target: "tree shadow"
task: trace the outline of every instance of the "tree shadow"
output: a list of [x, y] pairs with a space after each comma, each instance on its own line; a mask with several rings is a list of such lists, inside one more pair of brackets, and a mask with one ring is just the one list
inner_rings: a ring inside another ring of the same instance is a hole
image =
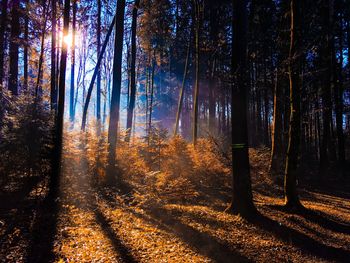
[[221, 243], [215, 238], [209, 235], [181, 222], [175, 217], [171, 214], [166, 209], [157, 207], [158, 208], [147, 210], [145, 215], [129, 209], [135, 216], [153, 225], [159, 229], [169, 233], [173, 234], [187, 244], [193, 249], [202, 255], [206, 256], [215, 262], [252, 262], [248, 258], [235, 251], [231, 249], [226, 245]]
[[123, 243], [117, 236], [111, 225], [109, 221], [100, 210], [97, 206], [95, 210], [94, 209], [96, 222], [100, 225], [104, 233], [104, 234], [111, 242], [115, 251], [122, 261], [123, 262], [129, 263], [138, 262], [130, 252], [130, 249], [126, 246]]
[[249, 220], [249, 222], [266, 231], [272, 234], [279, 239], [285, 242], [290, 243], [305, 252], [324, 259], [327, 260], [334, 260], [340, 262], [348, 262], [350, 256], [350, 252], [342, 248], [338, 248], [330, 246], [323, 244], [300, 232], [292, 228], [286, 226], [275, 221], [270, 218], [258, 213], [255, 217]]
[[[350, 225], [348, 224], [337, 222], [327, 217], [327, 214], [324, 213], [320, 211], [317, 211], [309, 209], [304, 209], [302, 210], [297, 212], [296, 214], [304, 218], [304, 219], [316, 224], [323, 228], [330, 230], [330, 231], [342, 233], [348, 235], [350, 234]], [[273, 205], [269, 206], [267, 207], [269, 207], [282, 212], [287, 212], [283, 206]]]
[[32, 228], [32, 232], [31, 245], [28, 251], [27, 258], [26, 262], [53, 262], [56, 256], [54, 252], [54, 243], [57, 232], [57, 228], [59, 207], [58, 200], [52, 198], [52, 196], [48, 196], [43, 202], [36, 213], [38, 213]]

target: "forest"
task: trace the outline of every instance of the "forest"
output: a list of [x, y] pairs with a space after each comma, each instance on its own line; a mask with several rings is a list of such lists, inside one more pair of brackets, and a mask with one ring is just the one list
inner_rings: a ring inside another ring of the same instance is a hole
[[97, 0], [0, 0], [0, 262], [295, 262], [350, 262], [350, 0]]

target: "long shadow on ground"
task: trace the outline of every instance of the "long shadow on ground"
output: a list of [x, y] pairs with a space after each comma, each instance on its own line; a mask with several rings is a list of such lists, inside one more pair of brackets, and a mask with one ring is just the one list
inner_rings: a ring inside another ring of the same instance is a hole
[[249, 221], [254, 224], [260, 228], [269, 232], [282, 241], [291, 243], [303, 251], [326, 260], [334, 260], [338, 262], [348, 262], [350, 256], [350, 252], [342, 248], [338, 248], [330, 246], [325, 245], [298, 231], [281, 224], [259, 213], [257, 216]]
[[130, 212], [136, 216], [164, 231], [169, 232], [173, 234], [179, 238], [185, 243], [186, 243], [192, 248], [199, 253], [210, 258], [215, 262], [251, 262], [248, 258], [235, 251], [231, 249], [226, 245], [221, 243], [215, 238], [205, 233], [200, 232], [194, 228], [185, 224], [181, 222], [172, 215], [167, 210], [160, 208], [156, 208], [158, 209], [147, 210], [147, 216], [144, 215], [131, 210]]
[[96, 223], [97, 221], [100, 225], [105, 235], [111, 242], [117, 255], [119, 256], [122, 261], [123, 262], [127, 263], [131, 263], [138, 262], [133, 256], [130, 252], [130, 249], [124, 245], [122, 241], [119, 239], [111, 226], [109, 221], [104, 215], [97, 207], [94, 211], [95, 211], [95, 215]]

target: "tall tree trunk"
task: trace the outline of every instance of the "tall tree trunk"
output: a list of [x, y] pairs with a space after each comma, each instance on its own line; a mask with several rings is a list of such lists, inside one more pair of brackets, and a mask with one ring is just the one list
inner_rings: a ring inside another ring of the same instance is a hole
[[176, 136], [178, 131], [180, 115], [181, 113], [184, 95], [185, 85], [188, 69], [189, 57], [190, 53], [191, 41], [191, 34], [189, 37], [189, 41], [187, 50], [186, 59], [185, 63], [183, 76], [181, 89], [180, 91], [178, 105], [175, 123], [174, 134], [174, 136]]
[[41, 43], [39, 59], [38, 68], [38, 73], [37, 78], [35, 92], [35, 96], [37, 97], [40, 93], [41, 95], [41, 81], [43, 68], [44, 58], [44, 47], [46, 31], [47, 17], [46, 9], [47, 7], [45, 0], [43, 3], [43, 8], [44, 22], [42, 30]]
[[[93, 73], [91, 81], [89, 86], [88, 91], [86, 98], [85, 105], [83, 102], [83, 112], [81, 129], [85, 131], [87, 114], [89, 104], [91, 97], [94, 84], [94, 83], [96, 79], [98, 70], [100, 67], [103, 57], [105, 51], [111, 34], [116, 21], [116, 16], [114, 16], [109, 28], [104, 42], [97, 62]], [[83, 94], [83, 99], [84, 101], [85, 91], [85, 87], [84, 85]], [[85, 73], [82, 75], [85, 76]], [[83, 83], [85, 82], [83, 79]]]
[[132, 18], [131, 39], [131, 53], [130, 74], [130, 96], [128, 105], [127, 116], [127, 123], [126, 128], [127, 130], [126, 141], [129, 141], [130, 139], [132, 128], [133, 117], [135, 105], [136, 93], [136, 39], [137, 19], [137, 15], [139, 3], [139, 0], [135, 0], [135, 1], [132, 13]]
[[[57, 192], [59, 185], [59, 179], [61, 167], [63, 140], [64, 117], [65, 97], [65, 86], [66, 74], [67, 52], [68, 46], [63, 40], [62, 45], [60, 64], [59, 84], [58, 88], [59, 90], [58, 107], [56, 123], [56, 127], [55, 142], [53, 159], [54, 159], [52, 177], [50, 183], [50, 193], [51, 199], [57, 197]], [[69, 25], [70, 4], [70, 0], [65, 0], [64, 3], [63, 31], [63, 36], [68, 35]]]
[[247, 70], [246, 66], [247, 52], [247, 8], [245, 0], [233, 0], [233, 11], [234, 13], [232, 23], [233, 32], [235, 32], [232, 47], [232, 65], [231, 72], [234, 82], [232, 89], [231, 107], [232, 107], [231, 117], [232, 133], [232, 166], [233, 180], [232, 184], [233, 190], [232, 201], [227, 210], [234, 213], [243, 216], [249, 216], [255, 212], [255, 208], [253, 202], [251, 186], [248, 146], [247, 113]]
[[77, 4], [76, 0], [73, 0], [73, 10], [72, 29], [72, 37], [71, 56], [71, 70], [70, 89], [70, 100], [69, 115], [72, 126], [74, 123], [74, 114], [75, 116], [74, 109], [74, 96], [75, 76], [75, 44], [76, 24], [76, 20]]
[[19, 16], [21, 11], [20, 10], [20, 0], [13, 0], [12, 2], [11, 13], [12, 20], [11, 21], [11, 31], [9, 51], [9, 89], [12, 93], [14, 95], [18, 95], [18, 74], [19, 45], [20, 25]]
[[324, 43], [321, 54], [322, 60], [322, 64], [324, 69], [323, 76], [322, 98], [323, 114], [323, 135], [321, 147], [321, 154], [320, 163], [321, 173], [324, 174], [327, 170], [329, 163], [331, 155], [330, 151], [331, 143], [331, 132], [332, 112], [331, 89], [331, 75], [332, 59], [331, 44], [332, 40], [331, 31], [330, 0], [323, 0], [321, 8], [324, 21], [323, 21], [325, 33]]
[[332, 49], [332, 55], [334, 63], [333, 66], [333, 71], [334, 79], [333, 77], [334, 93], [335, 108], [336, 116], [336, 128], [338, 152], [338, 158], [339, 166], [341, 173], [344, 173], [345, 165], [345, 141], [343, 127], [343, 107], [344, 109], [343, 100], [343, 82], [342, 69], [344, 60], [343, 55], [343, 32], [342, 30], [343, 26], [343, 22], [341, 17], [339, 23], [341, 28], [339, 29], [340, 34], [339, 38], [340, 46], [339, 48], [340, 60], [338, 64], [336, 60], [336, 55], [335, 46], [333, 42]]
[[200, 19], [200, 12], [201, 14], [200, 7], [201, 9], [200, 4], [201, 5], [199, 0], [194, 0], [195, 10], [195, 16], [194, 14], [195, 22], [195, 84], [194, 88], [193, 107], [193, 132], [192, 137], [193, 143], [195, 146], [197, 142], [198, 130], [198, 112], [199, 104], [198, 106], [199, 86], [199, 41]]
[[[98, 134], [100, 130], [101, 110], [101, 70], [99, 67], [97, 72], [96, 91], [96, 117], [98, 124]], [[97, 56], [98, 58], [101, 52], [101, 0], [97, 0], [97, 26]]]
[[2, 87], [4, 75], [4, 65], [5, 47], [6, 47], [5, 42], [5, 35], [7, 24], [7, 9], [8, 1], [6, 0], [2, 0], [1, 5], [1, 16], [0, 35], [0, 86]]
[[26, 5], [24, 23], [24, 52], [23, 56], [24, 70], [24, 89], [27, 90], [28, 88], [28, 53], [29, 41], [28, 37], [29, 31], [29, 0], [26, 0]]
[[274, 105], [273, 118], [272, 137], [272, 141], [271, 156], [269, 172], [276, 175], [282, 172], [283, 150], [283, 144], [282, 113], [283, 109], [282, 104], [282, 89], [281, 85], [282, 81], [280, 80], [281, 76], [279, 73], [279, 69], [277, 67], [276, 72], [276, 77], [274, 91]]
[[52, 31], [51, 36], [51, 69], [50, 90], [50, 97], [51, 109], [56, 110], [57, 106], [57, 99], [56, 72], [56, 0], [51, 0], [52, 17], [51, 18]]
[[300, 145], [300, 84], [300, 65], [299, 61], [301, 56], [301, 41], [300, 8], [300, 2], [297, 0], [290, 0], [291, 22], [290, 35], [289, 68], [290, 103], [290, 113], [289, 136], [287, 153], [284, 183], [285, 200], [287, 208], [298, 209], [301, 207], [297, 191], [297, 176], [298, 160]]
[[125, 0], [119, 0], [117, 3], [116, 17], [117, 21], [116, 23], [115, 38], [114, 52], [113, 65], [113, 72], [112, 93], [110, 111], [110, 118], [108, 132], [108, 141], [109, 145], [108, 154], [108, 181], [112, 183], [114, 180], [113, 176], [113, 172], [115, 168], [116, 160], [116, 149], [118, 134], [119, 115], [120, 105], [121, 86], [122, 76], [122, 53], [123, 49], [124, 29]]

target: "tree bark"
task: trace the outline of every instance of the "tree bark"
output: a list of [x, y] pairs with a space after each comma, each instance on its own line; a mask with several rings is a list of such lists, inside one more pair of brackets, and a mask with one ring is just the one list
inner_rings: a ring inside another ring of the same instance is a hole
[[118, 134], [119, 115], [120, 105], [121, 86], [122, 78], [122, 57], [124, 34], [124, 22], [125, 4], [125, 0], [119, 0], [117, 3], [116, 18], [118, 21], [116, 22], [115, 39], [114, 51], [113, 66], [113, 72], [112, 93], [110, 111], [110, 118], [108, 132], [108, 141], [109, 145], [108, 154], [108, 170], [107, 181], [112, 183], [114, 179], [113, 176], [113, 170], [115, 169], [116, 159], [116, 150]]
[[[101, 114], [101, 70], [99, 67], [97, 73], [96, 92], [96, 117], [98, 124], [98, 126], [100, 126]], [[101, 0], [97, 0], [97, 8], [98, 6], [97, 15], [97, 57], [99, 57], [101, 52]], [[98, 127], [98, 132], [100, 131], [100, 127]]]
[[289, 70], [290, 106], [290, 113], [289, 136], [286, 162], [284, 182], [285, 205], [289, 208], [294, 209], [299, 209], [301, 206], [297, 191], [297, 173], [300, 144], [300, 69], [300, 65], [299, 61], [301, 56], [301, 40], [300, 31], [301, 27], [300, 22], [300, 4], [298, 0], [291, 0], [290, 3], [291, 17], [290, 40], [289, 63], [288, 72]]
[[14, 96], [18, 95], [18, 70], [19, 62], [18, 64], [19, 54], [19, 46], [20, 24], [19, 18], [20, 12], [20, 0], [13, 0], [12, 2], [11, 15], [12, 18], [11, 23], [11, 31], [9, 51], [9, 89]]
[[231, 72], [233, 80], [231, 104], [232, 110], [231, 114], [232, 136], [232, 166], [233, 180], [232, 185], [233, 189], [232, 202], [226, 210], [245, 217], [252, 215], [256, 211], [253, 202], [251, 186], [250, 169], [249, 161], [248, 144], [247, 115], [247, 78], [246, 74], [247, 44], [247, 8], [245, 0], [233, 0], [233, 16], [232, 25], [234, 34], [232, 48], [232, 65]]
[[134, 113], [136, 94], [136, 39], [137, 19], [137, 15], [139, 3], [139, 0], [135, 0], [135, 1], [132, 13], [132, 19], [131, 40], [131, 53], [130, 74], [130, 96], [128, 105], [127, 116], [127, 123], [126, 128], [127, 130], [126, 141], [130, 141], [130, 138], [132, 130], [133, 115]]
[[[66, 43], [62, 40], [62, 46], [60, 63], [59, 88], [58, 108], [56, 122], [56, 129], [54, 150], [53, 161], [53, 170], [52, 177], [50, 183], [50, 193], [51, 199], [56, 198], [59, 185], [59, 179], [61, 167], [63, 140], [64, 117], [65, 97], [65, 81], [66, 75], [67, 53], [68, 48]], [[68, 34], [69, 26], [70, 0], [65, 0], [64, 5], [63, 30], [63, 36], [66, 36]]]
[[[97, 62], [93, 73], [91, 81], [89, 86], [88, 91], [86, 98], [85, 103], [83, 107], [83, 112], [81, 128], [84, 132], [85, 131], [86, 125], [86, 121], [88, 108], [91, 97], [94, 84], [94, 83], [96, 79], [98, 70], [101, 64], [103, 57], [105, 51], [111, 34], [116, 21], [116, 16], [114, 16], [108, 31], [104, 42], [101, 51]], [[82, 94], [85, 95], [85, 94], [86, 93]]]
[[73, 7], [72, 32], [72, 37], [71, 56], [71, 70], [70, 89], [70, 103], [69, 114], [70, 120], [73, 125], [74, 122], [74, 115], [75, 117], [74, 108], [74, 96], [75, 76], [75, 45], [76, 25], [76, 20], [77, 4], [76, 0], [73, 0]]
[[5, 34], [7, 26], [7, 9], [8, 1], [6, 0], [2, 0], [1, 5], [1, 10], [2, 14], [1, 16], [0, 35], [0, 85], [1, 87], [3, 83], [4, 73], [4, 66], [5, 46]]
[[56, 0], [51, 0], [52, 17], [51, 18], [52, 31], [51, 36], [51, 69], [50, 90], [50, 101], [52, 111], [57, 109], [57, 97], [56, 76]]

